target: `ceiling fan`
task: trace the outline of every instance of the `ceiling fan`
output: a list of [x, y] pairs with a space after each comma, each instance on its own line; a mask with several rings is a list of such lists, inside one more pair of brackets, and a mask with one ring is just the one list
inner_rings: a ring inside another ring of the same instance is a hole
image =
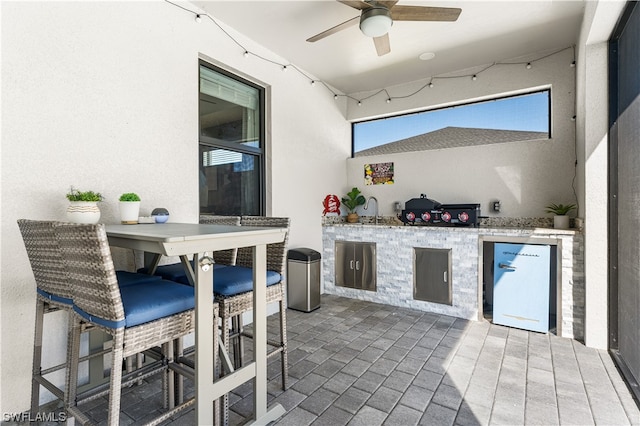
[[382, 56], [390, 52], [390, 43], [388, 33], [394, 21], [456, 21], [461, 13], [461, 8], [451, 8], [395, 5], [399, 0], [383, 1], [337, 0], [341, 3], [361, 11], [361, 15], [346, 21], [307, 39], [307, 42], [314, 42], [352, 26], [359, 22], [360, 29], [366, 35], [373, 38], [378, 55]]

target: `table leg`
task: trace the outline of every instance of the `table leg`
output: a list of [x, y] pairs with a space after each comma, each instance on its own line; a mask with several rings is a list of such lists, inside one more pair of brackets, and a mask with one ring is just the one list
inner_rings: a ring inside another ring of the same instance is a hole
[[196, 348], [195, 359], [196, 373], [195, 377], [196, 397], [196, 424], [201, 425], [214, 425], [214, 403], [213, 398], [208, 400], [214, 379], [214, 368], [212, 360], [214, 359], [213, 336], [214, 331], [213, 300], [213, 265], [203, 268], [204, 264], [208, 263], [208, 253], [204, 253], [198, 256], [198, 263], [195, 267], [195, 276], [196, 280], [195, 291], [195, 314], [196, 318], [195, 331], [195, 340]]
[[266, 274], [262, 271], [266, 271], [266, 245], [260, 245], [253, 248], [253, 257], [254, 261], [253, 270], [254, 291], [253, 304], [253, 310], [254, 316], [253, 320], [254, 334], [253, 342], [254, 344], [254, 356], [256, 371], [256, 377], [254, 383], [254, 395], [255, 399], [254, 418], [256, 421], [266, 414], [267, 408], [267, 381], [266, 374], [267, 368], [266, 355], [267, 351], [266, 344]]
[[254, 424], [259, 425], [265, 425], [277, 419], [285, 413], [284, 408], [279, 404], [275, 404], [268, 411], [267, 406], [267, 330], [266, 281], [266, 245], [258, 245], [253, 248], [253, 276], [254, 286], [253, 309], [253, 319], [254, 335], [253, 335], [255, 370], [254, 391]]
[[154, 275], [156, 271], [160, 261], [161, 257], [161, 255], [156, 253], [151, 253], [145, 252], [144, 255], [144, 261], [145, 265], [144, 265], [147, 269], [149, 275]]

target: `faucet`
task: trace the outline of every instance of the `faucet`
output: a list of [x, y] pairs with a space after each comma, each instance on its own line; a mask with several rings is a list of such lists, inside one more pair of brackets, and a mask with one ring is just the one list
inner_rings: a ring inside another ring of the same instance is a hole
[[369, 203], [372, 199], [375, 200], [375, 208], [376, 206], [374, 220], [375, 225], [378, 225], [378, 199], [372, 196], [367, 199], [367, 200], [364, 207], [365, 210], [368, 210]]

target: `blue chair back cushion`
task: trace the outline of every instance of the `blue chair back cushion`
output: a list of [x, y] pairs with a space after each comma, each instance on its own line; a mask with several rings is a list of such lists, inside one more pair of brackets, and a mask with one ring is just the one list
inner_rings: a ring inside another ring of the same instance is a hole
[[[249, 292], [253, 290], [253, 272], [252, 268], [237, 266], [224, 266], [214, 270], [214, 293], [220, 295], [227, 297], [243, 293]], [[267, 274], [266, 281], [268, 286], [274, 285], [282, 281], [282, 277], [278, 272], [267, 270]]]
[[125, 319], [121, 321], [113, 321], [94, 317], [77, 307], [73, 307], [75, 311], [89, 321], [109, 328], [132, 327], [179, 313], [187, 310], [194, 309], [195, 303], [193, 287], [163, 280], [120, 287], [121, 298], [125, 314]]

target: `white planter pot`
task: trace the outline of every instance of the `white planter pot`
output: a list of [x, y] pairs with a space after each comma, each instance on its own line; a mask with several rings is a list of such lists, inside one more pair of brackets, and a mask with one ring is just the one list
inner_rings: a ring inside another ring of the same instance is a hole
[[559, 229], [569, 229], [570, 225], [570, 220], [569, 216], [565, 215], [557, 215], [555, 216], [554, 217], [554, 228]]
[[67, 209], [66, 213], [66, 217], [69, 222], [84, 224], [96, 224], [99, 222], [101, 214], [96, 202], [80, 201], [70, 201], [70, 204]]
[[139, 201], [122, 201], [119, 203], [120, 215], [122, 224], [137, 224], [139, 215], [140, 203]]

